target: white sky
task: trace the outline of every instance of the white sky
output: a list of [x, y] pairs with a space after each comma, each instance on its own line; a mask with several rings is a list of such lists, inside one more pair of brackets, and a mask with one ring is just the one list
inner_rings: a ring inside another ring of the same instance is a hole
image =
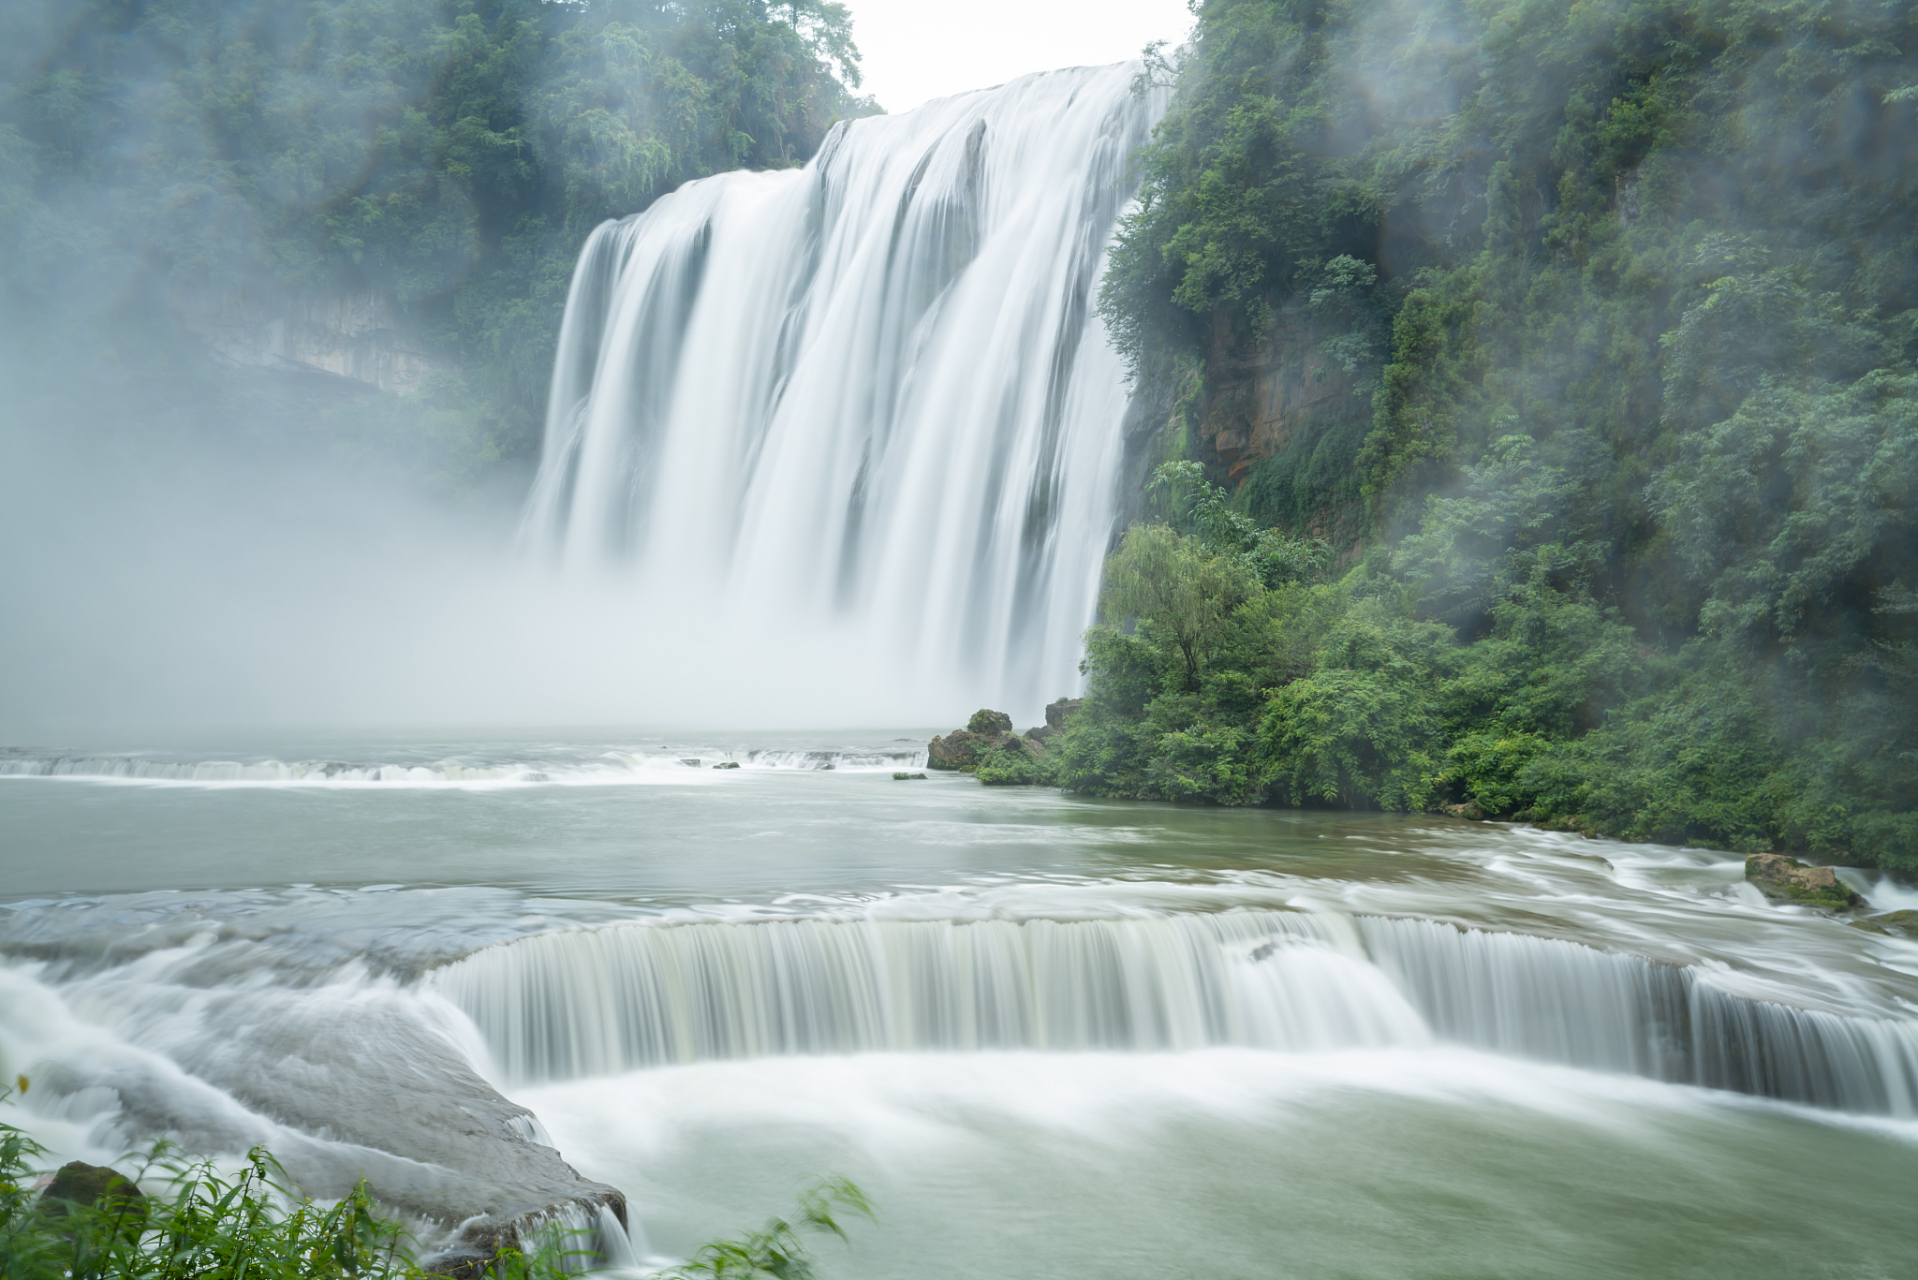
[[1160, 39], [1181, 43], [1193, 22], [1184, 0], [963, 0], [849, 0], [854, 38], [862, 53], [863, 91], [874, 94], [885, 109], [896, 114], [932, 98], [998, 84], [1025, 73], [1067, 66], [1105, 64], [1137, 57], [1146, 43]]

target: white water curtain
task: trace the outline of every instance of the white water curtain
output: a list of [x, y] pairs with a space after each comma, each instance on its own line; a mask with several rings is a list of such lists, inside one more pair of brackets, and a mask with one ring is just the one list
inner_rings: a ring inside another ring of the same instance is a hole
[[1080, 634], [1092, 617], [1101, 562], [1112, 532], [1126, 399], [1123, 372], [1093, 309], [1105, 251], [1130, 188], [1130, 161], [1164, 103], [1130, 92], [1136, 65], [1064, 70], [838, 127], [805, 170], [727, 174], [689, 184], [636, 217], [600, 227], [584, 250], [569, 299], [551, 397], [542, 465], [526, 514], [525, 539], [574, 575], [613, 581], [668, 616], [687, 610], [739, 632], [853, 635], [901, 673], [936, 672], [986, 701], [1025, 713], [1075, 686]]

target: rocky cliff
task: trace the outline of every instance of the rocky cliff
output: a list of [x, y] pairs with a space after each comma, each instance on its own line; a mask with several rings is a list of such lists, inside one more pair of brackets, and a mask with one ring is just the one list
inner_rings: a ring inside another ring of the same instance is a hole
[[1221, 314], [1205, 346], [1201, 386], [1187, 413], [1189, 455], [1206, 467], [1209, 478], [1233, 491], [1244, 491], [1252, 514], [1267, 522], [1344, 541], [1355, 533], [1358, 513], [1357, 454], [1371, 423], [1370, 397], [1359, 386], [1359, 379], [1327, 351], [1322, 327], [1295, 310], [1282, 313], [1262, 337], [1250, 341], [1235, 333]]
[[415, 391], [432, 372], [454, 368], [454, 362], [432, 351], [410, 332], [390, 294], [371, 288], [351, 293], [325, 292], [306, 294], [233, 290], [186, 294], [175, 300], [175, 308], [185, 328], [205, 340], [214, 359], [233, 366], [327, 373], [393, 392]]

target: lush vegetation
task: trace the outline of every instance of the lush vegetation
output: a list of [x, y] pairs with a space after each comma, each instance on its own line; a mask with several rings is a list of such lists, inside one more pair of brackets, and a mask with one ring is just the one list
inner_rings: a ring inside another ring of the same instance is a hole
[[[363, 1183], [337, 1204], [325, 1207], [296, 1193], [269, 1154], [255, 1149], [238, 1175], [225, 1176], [208, 1161], [180, 1159], [162, 1144], [136, 1163], [130, 1177], [94, 1166], [66, 1166], [42, 1192], [33, 1165], [45, 1150], [20, 1130], [0, 1122], [0, 1274], [11, 1280], [348, 1280], [425, 1280], [419, 1265], [406, 1253], [401, 1225], [378, 1213], [372, 1190]], [[815, 1274], [804, 1233], [846, 1235], [835, 1215], [851, 1212], [871, 1219], [871, 1208], [858, 1188], [844, 1179], [827, 1179], [801, 1193], [798, 1222], [773, 1219], [765, 1229], [706, 1244], [691, 1261], [662, 1273], [664, 1280], [806, 1280]], [[585, 1243], [555, 1235], [536, 1249], [501, 1251], [488, 1271], [499, 1280], [563, 1280], [587, 1263]]]
[[[1058, 777], [1081, 791], [1178, 799], [1475, 811], [1632, 838], [1764, 849], [1918, 869], [1918, 6], [1883, 0], [1204, 0], [1189, 55], [1149, 69], [1176, 85], [1101, 300], [1143, 392], [1166, 410], [1165, 458], [1193, 457], [1219, 393], [1214, 369], [1291, 342], [1351, 387], [1260, 463], [1229, 498], [1173, 467], [1154, 523], [1133, 528], [1109, 564], [1102, 625], [1088, 636], [1089, 705], [1066, 740]], [[1336, 565], [1313, 561], [1312, 538], [1328, 538]]]
[[[276, 446], [315, 436], [457, 486], [534, 452], [570, 269], [586, 233], [601, 220], [631, 214], [686, 180], [727, 169], [793, 166], [810, 157], [834, 120], [877, 109], [853, 94], [860, 78], [846, 7], [828, 0], [17, 0], [0, 24], [0, 304], [16, 400], [36, 395], [39, 414], [80, 422], [114, 411], [102, 391], [118, 386], [146, 419], [234, 420], [270, 429]], [[388, 306], [400, 341], [438, 371], [404, 397], [209, 368], [192, 319], [208, 309], [267, 316], [376, 295]]]

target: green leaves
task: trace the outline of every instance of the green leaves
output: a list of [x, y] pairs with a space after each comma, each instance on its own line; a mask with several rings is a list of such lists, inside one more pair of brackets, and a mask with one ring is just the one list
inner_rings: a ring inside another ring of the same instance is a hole
[[802, 1232], [829, 1233], [847, 1241], [848, 1237], [837, 1216], [848, 1213], [876, 1220], [872, 1207], [858, 1187], [843, 1177], [824, 1179], [800, 1193], [800, 1215], [797, 1224], [774, 1218], [763, 1229], [705, 1245], [691, 1262], [662, 1273], [662, 1280], [755, 1280], [769, 1276], [777, 1280], [810, 1280], [815, 1274]]
[[[269, 1153], [255, 1147], [236, 1176], [223, 1174], [209, 1161], [184, 1159], [172, 1148], [159, 1143], [131, 1176], [149, 1195], [106, 1194], [87, 1201], [61, 1201], [51, 1214], [33, 1187], [33, 1163], [46, 1151], [18, 1129], [0, 1122], [0, 1274], [11, 1280], [426, 1280], [403, 1249], [403, 1224], [378, 1212], [371, 1190], [363, 1181], [335, 1205], [321, 1206], [297, 1191]], [[874, 1219], [872, 1207], [856, 1184], [835, 1176], [801, 1190], [796, 1222], [773, 1218], [764, 1229], [704, 1246], [689, 1264], [660, 1273], [669, 1280], [758, 1280], [809, 1280], [814, 1274], [805, 1236], [827, 1234], [848, 1238], [841, 1219], [849, 1214]], [[561, 1280], [581, 1273], [593, 1253], [563, 1235], [500, 1253], [490, 1271], [501, 1280]]]

